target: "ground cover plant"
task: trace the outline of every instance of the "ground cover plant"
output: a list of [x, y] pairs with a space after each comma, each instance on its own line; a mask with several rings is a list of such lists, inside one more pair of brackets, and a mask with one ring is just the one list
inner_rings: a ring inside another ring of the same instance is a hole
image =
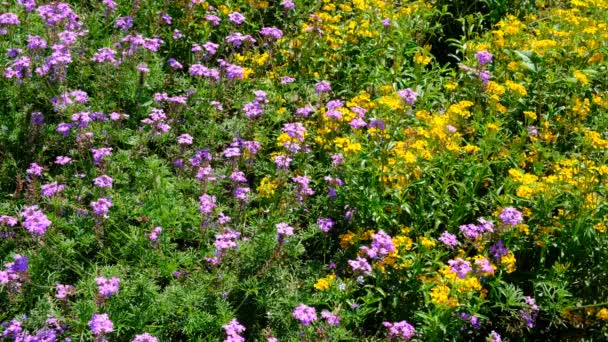
[[0, 341], [598, 341], [608, 339], [608, 206], [606, 185], [608, 178], [608, 1], [443, 1], [340, 0], [330, 1], [181, 0], [15, 1], [1, 3], [0, 24]]

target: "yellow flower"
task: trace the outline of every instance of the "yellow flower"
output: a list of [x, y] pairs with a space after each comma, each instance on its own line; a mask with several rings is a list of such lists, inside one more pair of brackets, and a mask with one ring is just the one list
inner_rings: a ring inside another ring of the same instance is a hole
[[257, 189], [259, 196], [263, 198], [269, 198], [273, 196], [278, 185], [276, 180], [272, 180], [268, 177], [264, 177], [261, 181], [261, 183]]
[[444, 85], [444, 88], [450, 91], [454, 91], [458, 86], [458, 83], [457, 83], [453, 81], [450, 81]]
[[413, 59], [414, 63], [419, 65], [424, 66], [428, 65], [430, 63], [431, 59], [428, 55], [425, 54], [420, 51], [417, 51]]
[[530, 119], [528, 120], [535, 121], [537, 118], [537, 114], [535, 112], [531, 111], [523, 111], [525, 118]]
[[589, 80], [587, 76], [582, 71], [578, 70], [577, 69], [574, 73], [574, 77], [582, 84], [585, 85], [589, 83]]
[[512, 92], [516, 93], [520, 96], [524, 96], [527, 95], [527, 91], [525, 87], [523, 85], [507, 80], [505, 83], [505, 84]]
[[354, 243], [352, 241], [355, 236], [356, 236], [353, 232], [349, 231], [348, 232], [343, 234], [339, 235], [341, 249], [345, 249], [347, 248]]
[[336, 277], [333, 273], [323, 278], [318, 279], [318, 281], [314, 284], [314, 288], [317, 290], [322, 291], [329, 289], [333, 283]]
[[502, 257], [501, 260], [501, 264], [507, 268], [507, 273], [511, 273], [515, 271], [516, 267], [516, 260], [514, 254], [510, 251], [509, 253]]
[[605, 233], [607, 228], [605, 224], [603, 223], [598, 223], [593, 226], [594, 229], [601, 233]]
[[428, 249], [431, 249], [436, 246], [436, 242], [433, 240], [426, 237], [421, 237], [419, 241], [422, 246]]
[[596, 317], [599, 319], [603, 320], [608, 321], [608, 309], [606, 308], [602, 308], [601, 310], [597, 312]]

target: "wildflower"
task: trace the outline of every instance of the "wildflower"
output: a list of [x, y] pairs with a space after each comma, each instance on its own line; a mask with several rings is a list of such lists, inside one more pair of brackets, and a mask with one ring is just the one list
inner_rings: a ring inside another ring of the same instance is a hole
[[102, 175], [92, 180], [97, 187], [102, 188], [112, 188], [113, 182], [113, 178], [110, 177], [106, 175]]
[[156, 243], [160, 234], [162, 231], [162, 227], [158, 226], [157, 226], [147, 235], [151, 242]]
[[538, 316], [539, 308], [536, 304], [534, 298], [525, 295], [524, 300], [528, 306], [520, 311], [521, 316], [526, 325], [528, 329], [534, 328], [536, 319]]
[[51, 226], [52, 222], [48, 218], [42, 211], [37, 208], [39, 207], [35, 205], [33, 206], [24, 207], [24, 211], [20, 213], [20, 216], [25, 218], [22, 224], [25, 229], [31, 233], [37, 235], [44, 235], [47, 229]]
[[59, 284], [55, 287], [57, 291], [55, 297], [58, 299], [65, 300], [69, 296], [73, 294], [75, 290], [75, 288], [71, 285], [67, 285]]
[[484, 50], [482, 51], [477, 52], [475, 56], [480, 66], [482, 66], [492, 62], [493, 55], [487, 51]]
[[113, 278], [108, 279], [104, 277], [97, 277], [95, 280], [98, 287], [98, 293], [100, 297], [108, 298], [118, 292], [119, 290], [120, 279], [116, 277], [111, 277]]
[[298, 320], [301, 324], [305, 326], [309, 326], [310, 324], [318, 319], [315, 308], [308, 306], [304, 304], [301, 304], [295, 308], [292, 314], [293, 317]]
[[132, 342], [158, 342], [158, 338], [153, 336], [148, 333], [143, 333], [145, 334], [136, 335]]
[[97, 51], [92, 59], [92, 61], [99, 63], [111, 62], [112, 63], [116, 66], [121, 63], [115, 59], [117, 51], [109, 48], [102, 48]]
[[59, 184], [56, 182], [51, 183], [45, 184], [41, 186], [41, 192], [42, 196], [50, 197], [55, 195], [57, 193], [62, 191], [65, 187], [65, 185]]
[[372, 239], [371, 248], [364, 246], [359, 249], [364, 250], [369, 258], [374, 258], [387, 256], [391, 253], [396, 250], [391, 237], [383, 231], [381, 230], [376, 233], [372, 235]]
[[199, 211], [204, 214], [209, 214], [217, 207], [216, 202], [216, 197], [207, 194], [203, 194], [203, 195], [199, 197]]
[[397, 92], [398, 94], [407, 104], [412, 105], [416, 102], [418, 95], [418, 93], [414, 92], [412, 89], [408, 88], [407, 89], [401, 90]]
[[218, 26], [220, 23], [221, 19], [218, 17], [214, 15], [212, 15], [208, 14], [204, 17], [206, 21], [211, 22], [213, 26]]
[[114, 26], [115, 28], [120, 29], [124, 31], [128, 31], [129, 29], [133, 27], [133, 18], [130, 16], [125, 16], [123, 17], [118, 17]]
[[338, 326], [340, 323], [340, 317], [336, 315], [335, 315], [330, 312], [326, 310], [323, 310], [321, 313], [321, 317], [325, 319], [329, 325], [334, 326]]
[[167, 61], [170, 67], [174, 69], [182, 69], [183, 67], [183, 65], [177, 61], [177, 60], [173, 58], [169, 58]]
[[191, 135], [187, 134], [183, 134], [177, 137], [178, 144], [183, 145], [190, 145], [193, 143], [193, 139]]
[[487, 342], [502, 342], [502, 339], [500, 335], [496, 332], [492, 330], [490, 334], [487, 338]]
[[509, 250], [504, 246], [502, 241], [500, 239], [498, 242], [490, 247], [490, 252], [495, 259], [500, 260], [501, 258], [509, 253]]
[[494, 268], [491, 263], [487, 258], [483, 257], [482, 257], [475, 260], [475, 264], [478, 268], [479, 270], [482, 274], [493, 275], [495, 271]]
[[440, 237], [437, 239], [442, 242], [447, 246], [451, 248], [452, 248], [458, 245], [459, 243], [457, 239], [456, 235], [451, 234], [447, 231], [444, 231]]
[[228, 15], [228, 20], [233, 23], [237, 25], [238, 25], [242, 24], [245, 20], [245, 18], [241, 13], [237, 12], [233, 12]]
[[39, 165], [36, 163], [31, 163], [29, 168], [26, 171], [27, 174], [31, 176], [36, 176], [38, 177], [42, 175], [43, 168]]
[[450, 271], [451, 271], [457, 274], [459, 278], [464, 279], [468, 273], [472, 271], [471, 264], [467, 261], [461, 258], [458, 258], [450, 260], [449, 259], [448, 263], [450, 266]]
[[323, 278], [318, 279], [316, 283], [315, 282], [314, 287], [316, 290], [323, 291], [329, 289], [333, 283], [335, 279], [335, 275], [331, 274]]
[[242, 201], [246, 201], [248, 198], [248, 193], [250, 192], [250, 188], [246, 187], [239, 187], [234, 190], [234, 194], [235, 198]]
[[269, 37], [276, 40], [282, 38], [283, 34], [283, 32], [279, 29], [275, 27], [263, 27], [260, 31], [261, 36]]
[[608, 321], [608, 310], [607, 308], [603, 308], [597, 312], [596, 317], [601, 320]]
[[227, 338], [223, 341], [228, 342], [244, 342], [245, 340], [240, 334], [244, 332], [246, 330], [244, 326], [239, 323], [236, 319], [234, 319], [229, 322], [229, 324], [222, 326], [225, 331], [227, 335]]
[[113, 204], [109, 198], [100, 198], [96, 201], [93, 201], [90, 203], [93, 210], [94, 215], [101, 217], [107, 217], [109, 210], [113, 205]]
[[502, 223], [506, 225], [515, 226], [523, 222], [523, 217], [522, 213], [518, 210], [512, 207], [508, 207], [503, 209], [499, 215], [499, 217], [502, 221]]
[[311, 106], [310, 105], [296, 109], [296, 115], [307, 117], [316, 110]]
[[143, 74], [146, 74], [150, 72], [150, 70], [147, 65], [146, 63], [139, 63], [137, 67], [137, 71]]
[[325, 81], [319, 81], [315, 86], [315, 90], [317, 94], [321, 94], [322, 93], [331, 91], [331, 86], [329, 82]]
[[290, 165], [293, 159], [286, 155], [277, 155], [273, 157], [274, 162], [278, 169], [283, 170], [288, 170]]
[[358, 257], [354, 260], [348, 260], [348, 262], [354, 272], [360, 271], [363, 275], [367, 276], [371, 275], [372, 269], [372, 268], [367, 259], [357, 256]]
[[294, 232], [292, 227], [287, 224], [282, 222], [283, 223], [280, 223], [276, 224], [277, 233], [277, 237], [279, 244], [279, 246], [283, 242], [285, 237], [292, 236], [293, 236]]
[[113, 324], [109, 318], [107, 314], [94, 314], [88, 324], [92, 331], [95, 336], [102, 336], [108, 333], [113, 332]]
[[93, 149], [95, 148], [91, 149], [91, 150], [93, 158], [94, 164], [97, 165], [106, 157], [112, 154], [112, 148], [105, 148]]
[[282, 85], [293, 83], [295, 80], [295, 78], [288, 76], [283, 76], [285, 77], [281, 77], [281, 84], [284, 84]]
[[281, 2], [281, 6], [283, 6], [286, 10], [290, 10], [295, 8], [295, 3], [293, 1], [289, 0], [284, 0]]
[[9, 226], [13, 227], [18, 223], [18, 219], [14, 217], [5, 215], [0, 215], [0, 224], [8, 225]]
[[309, 186], [310, 182], [310, 178], [306, 176], [297, 176], [292, 178], [293, 181], [298, 185], [297, 187], [298, 193], [297, 197], [300, 202], [307, 196], [312, 196], [315, 192]]
[[317, 221], [317, 225], [321, 231], [325, 232], [326, 233], [335, 225], [335, 221], [330, 218], [319, 218]]
[[340, 154], [335, 154], [331, 156], [333, 166], [334, 165], [339, 165], [343, 163], [343, 155], [339, 153]]
[[383, 326], [385, 326], [388, 330], [388, 337], [392, 339], [393, 338], [400, 338], [406, 341], [410, 340], [414, 336], [415, 332], [415, 328], [410, 324], [406, 321], [402, 321], [393, 323], [387, 322], [383, 322]]

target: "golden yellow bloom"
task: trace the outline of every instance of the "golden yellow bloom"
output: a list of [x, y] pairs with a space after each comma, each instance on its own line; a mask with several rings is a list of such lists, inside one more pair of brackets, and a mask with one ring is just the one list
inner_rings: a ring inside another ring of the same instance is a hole
[[505, 83], [506, 86], [513, 92], [519, 95], [519, 96], [523, 96], [527, 95], [527, 91], [525, 87], [522, 85], [518, 83], [513, 82], [509, 80], [508, 79]]
[[602, 308], [601, 310], [597, 312], [596, 317], [599, 319], [603, 320], [608, 321], [608, 309], [606, 308]]
[[419, 240], [420, 244], [424, 247], [428, 249], [431, 249], [435, 247], [436, 246], [436, 242], [433, 240], [429, 238], [425, 237], [421, 237]]
[[425, 66], [429, 64], [431, 60], [430, 56], [429, 56], [425, 54], [420, 51], [417, 51], [413, 59], [414, 63], [423, 66]]
[[581, 84], [585, 85], [589, 83], [589, 80], [586, 74], [579, 70], [577, 70], [574, 72], [574, 76]]
[[516, 269], [516, 260], [514, 255], [511, 251], [509, 253], [501, 258], [501, 264], [507, 268], [507, 273], [511, 273], [515, 271]]
[[314, 285], [315, 290], [324, 291], [330, 288], [334, 281], [336, 277], [333, 273], [323, 278], [318, 279], [318, 280]]
[[276, 180], [272, 180], [268, 177], [264, 177], [261, 181], [261, 182], [257, 189], [259, 196], [263, 198], [269, 198], [273, 196], [278, 185], [278, 183]]
[[349, 231], [348, 232], [343, 234], [339, 235], [340, 243], [341, 248], [344, 249], [348, 248], [349, 246], [353, 244], [353, 238], [356, 236], [353, 232]]
[[529, 111], [523, 111], [525, 118], [530, 119], [528, 120], [535, 121], [537, 118], [537, 114], [535, 112]]

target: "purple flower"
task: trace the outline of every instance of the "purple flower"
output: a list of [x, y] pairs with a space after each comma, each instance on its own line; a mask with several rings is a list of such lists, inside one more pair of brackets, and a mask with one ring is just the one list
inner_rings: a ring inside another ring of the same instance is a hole
[[327, 81], [319, 81], [315, 86], [315, 90], [317, 94], [321, 94], [322, 93], [332, 91], [330, 83]]
[[65, 187], [65, 185], [59, 184], [57, 182], [53, 182], [51, 183], [45, 184], [41, 186], [41, 192], [42, 196], [51, 197], [55, 195], [57, 193], [62, 191]]
[[489, 82], [491, 78], [491, 74], [489, 71], [485, 70], [481, 70], [478, 72], [478, 76], [484, 85], [487, 85]]
[[113, 295], [119, 291], [120, 278], [115, 277], [111, 277], [113, 278], [108, 279], [104, 277], [97, 277], [95, 280], [98, 287], [98, 294], [102, 297], [107, 298]]
[[160, 18], [166, 23], [164, 24], [171, 25], [172, 23], [172, 17], [166, 13], [161, 13]]
[[112, 188], [113, 184], [113, 178], [110, 177], [106, 175], [102, 175], [92, 180], [97, 187], [102, 188]]
[[137, 71], [143, 74], [146, 74], [150, 72], [150, 70], [147, 65], [146, 63], [141, 63], [137, 65]]
[[372, 235], [372, 239], [371, 248], [364, 246], [359, 249], [364, 250], [369, 258], [380, 258], [384, 257], [388, 255], [392, 252], [396, 250], [391, 237], [383, 231], [379, 230], [378, 232]]
[[43, 123], [44, 121], [44, 117], [42, 113], [40, 112], [32, 112], [30, 122], [35, 125], [39, 125]]
[[246, 183], [247, 181], [247, 179], [245, 175], [242, 171], [236, 170], [234, 170], [229, 177], [232, 181], [239, 183]]
[[211, 22], [213, 26], [217, 26], [220, 24], [221, 20], [220, 18], [214, 15], [212, 15], [208, 14], [204, 17], [206, 21]]
[[451, 248], [452, 248], [458, 245], [459, 243], [456, 236], [457, 235], [451, 234], [447, 231], [444, 231], [438, 240], [442, 242], [447, 246]]
[[289, 236], [293, 236], [294, 232], [293, 227], [290, 226], [286, 223], [282, 222], [277, 224], [276, 223], [277, 234], [277, 238], [280, 245], [284, 240], [284, 238]]
[[538, 315], [540, 309], [536, 304], [534, 298], [527, 296], [524, 297], [526, 303], [528, 307], [521, 310], [520, 312], [522, 319], [525, 323], [528, 329], [535, 328], [536, 319]]
[[105, 148], [93, 149], [95, 148], [91, 149], [91, 150], [95, 166], [96, 165], [98, 165], [103, 159], [104, 158], [112, 154], [112, 148]]
[[116, 66], [121, 63], [115, 59], [117, 51], [109, 48], [100, 48], [95, 54], [92, 59], [92, 61], [99, 63], [103, 63], [108, 62], [112, 63]]
[[392, 339], [393, 338], [400, 338], [406, 341], [410, 340], [414, 336], [415, 332], [415, 328], [410, 324], [406, 321], [402, 321], [393, 323], [387, 322], [383, 322], [383, 325], [387, 328], [388, 332], [388, 337]]
[[305, 326], [309, 326], [310, 324], [318, 319], [315, 308], [308, 306], [304, 304], [300, 304], [300, 305], [296, 307], [292, 313], [292, 315], [296, 320], [300, 321], [301, 324]]
[[372, 268], [367, 259], [357, 256], [358, 257], [354, 260], [348, 260], [348, 262], [354, 272], [360, 272], [364, 275], [367, 276], [371, 275], [372, 271]]
[[222, 252], [229, 249], [237, 249], [237, 240], [240, 238], [241, 234], [234, 230], [227, 229], [221, 234], [216, 234], [215, 237], [214, 247], [219, 251]]
[[493, 275], [495, 271], [491, 264], [491, 263], [487, 258], [483, 257], [482, 258], [475, 260], [475, 264], [478, 268], [481, 273]]
[[107, 314], [94, 314], [88, 324], [92, 331], [95, 336], [102, 336], [105, 334], [113, 332], [113, 324], [109, 318]]
[[73, 160], [69, 157], [65, 156], [57, 156], [55, 160], [55, 164], [60, 165], [65, 165], [71, 162]]
[[187, 134], [183, 134], [177, 137], [178, 144], [183, 145], [191, 145], [193, 142], [193, 138], [191, 135]]
[[113, 204], [109, 198], [100, 198], [96, 201], [92, 201], [90, 204], [93, 209], [93, 211], [94, 215], [106, 218], [110, 208], [114, 205]]
[[231, 44], [235, 47], [239, 47], [248, 42], [252, 44], [256, 42], [254, 38], [249, 35], [243, 35], [242, 33], [236, 32], [232, 33], [225, 38], [226, 43]]
[[286, 155], [275, 155], [273, 159], [278, 169], [283, 170], [287, 170], [292, 162], [292, 158]]
[[117, 4], [112, 0], [102, 0], [103, 5], [104, 5], [109, 8], [108, 9], [109, 11], [113, 11], [116, 10], [117, 6]]
[[288, 76], [283, 76], [285, 77], [281, 77], [281, 84], [284, 84], [282, 85], [293, 83], [295, 80], [295, 78]]
[[316, 110], [312, 107], [313, 106], [308, 105], [307, 106], [296, 109], [296, 115], [307, 117]]
[[299, 201], [302, 202], [305, 197], [314, 195], [315, 192], [309, 186], [310, 182], [310, 178], [306, 176], [295, 176], [297, 177], [292, 177], [292, 179], [298, 186], [297, 185], [298, 194], [297, 196]]
[[480, 66], [482, 66], [492, 62], [493, 55], [487, 51], [483, 50], [484, 51], [480, 51], [475, 54], [475, 58], [476, 58]]
[[136, 335], [132, 342], [158, 342], [158, 338], [153, 336], [148, 333], [143, 333], [145, 334]]
[[317, 221], [317, 225], [321, 231], [325, 232], [326, 233], [335, 225], [335, 221], [330, 218], [319, 218]]
[[206, 42], [203, 46], [204, 50], [210, 55], [214, 55], [216, 54], [219, 47], [219, 44], [218, 44], [211, 42]]
[[458, 258], [450, 260], [449, 259], [448, 263], [450, 266], [450, 270], [458, 275], [459, 278], [464, 279], [465, 279], [467, 274], [472, 271], [471, 264], [467, 261], [461, 258]]
[[226, 342], [244, 342], [245, 340], [240, 334], [244, 332], [246, 330], [244, 326], [239, 323], [236, 319], [232, 319], [228, 324], [223, 326], [223, 328], [227, 334], [227, 338], [223, 341]]
[[416, 102], [418, 95], [418, 93], [414, 92], [412, 89], [408, 88], [407, 89], [401, 90], [397, 92], [398, 94], [407, 104], [412, 105]]
[[321, 317], [325, 319], [329, 325], [334, 326], [338, 326], [340, 323], [340, 317], [337, 315], [335, 315], [330, 312], [326, 310], [325, 310], [321, 312]]
[[290, 10], [295, 8], [295, 3], [293, 1], [289, 0], [284, 0], [281, 2], [281, 6], [283, 6], [286, 10]]
[[18, 223], [18, 219], [14, 217], [5, 215], [1, 215], [0, 218], [0, 224], [8, 225], [9, 226], [13, 227]]
[[250, 191], [250, 188], [246, 187], [239, 187], [234, 190], [234, 194], [235, 198], [242, 201], [246, 201], [248, 199], [248, 195]]
[[114, 26], [115, 28], [120, 29], [124, 31], [128, 31], [129, 29], [133, 27], [133, 18], [130, 16], [125, 16], [123, 17], [118, 17]]
[[493, 331], [491, 331], [491, 332], [487, 339], [488, 342], [502, 342], [502, 338], [501, 337], [497, 332]]
[[386, 18], [382, 20], [382, 23], [384, 27], [389, 27], [391, 26], [391, 22], [389, 18]]
[[334, 165], [339, 165], [343, 163], [343, 155], [339, 153], [340, 154], [335, 154], [331, 156], [333, 166]]
[[174, 69], [182, 69], [183, 67], [183, 65], [173, 58], [170, 58], [167, 60], [170, 67]]
[[47, 42], [42, 37], [38, 36], [28, 36], [27, 41], [27, 48], [31, 50], [41, 49], [45, 49], [47, 46]]
[[42, 175], [43, 168], [39, 165], [36, 163], [31, 163], [29, 168], [26, 171], [27, 174], [31, 176], [35, 176], [38, 177]]
[[217, 207], [216, 202], [216, 197], [207, 194], [203, 194], [203, 195], [199, 197], [199, 211], [204, 214], [209, 214]]
[[538, 135], [539, 133], [539, 132], [535, 126], [531, 125], [529, 126], [527, 126], [526, 129], [529, 135], [534, 136]]
[[241, 13], [237, 12], [233, 12], [228, 15], [228, 21], [238, 25], [242, 24], [245, 20], [245, 18]]
[[275, 27], [263, 27], [260, 31], [261, 36], [269, 37], [276, 40], [282, 38], [283, 34], [283, 32], [279, 29]]
[[48, 218], [42, 211], [37, 208], [39, 207], [35, 205], [33, 206], [25, 207], [23, 212], [20, 213], [20, 216], [24, 218], [23, 227], [31, 233], [37, 235], [44, 235], [47, 229], [51, 226], [52, 222]]
[[0, 15], [0, 25], [19, 25], [20, 21], [17, 15], [13, 13], [8, 12]]
[[55, 297], [58, 299], [64, 300], [68, 297], [74, 293], [75, 289], [72, 285], [67, 285], [59, 284], [55, 287], [57, 291]]
[[506, 248], [501, 240], [498, 241], [498, 242], [490, 247], [490, 252], [492, 255], [496, 260], [500, 260], [501, 258], [509, 253], [509, 250]]
[[154, 243], [156, 243], [158, 239], [158, 237], [162, 231], [162, 227], [158, 226], [157, 226], [147, 235], [150, 240]]
[[518, 210], [512, 207], [507, 207], [503, 209], [499, 215], [499, 217], [502, 221], [503, 224], [508, 225], [515, 226], [523, 222], [523, 217], [522, 213]]

